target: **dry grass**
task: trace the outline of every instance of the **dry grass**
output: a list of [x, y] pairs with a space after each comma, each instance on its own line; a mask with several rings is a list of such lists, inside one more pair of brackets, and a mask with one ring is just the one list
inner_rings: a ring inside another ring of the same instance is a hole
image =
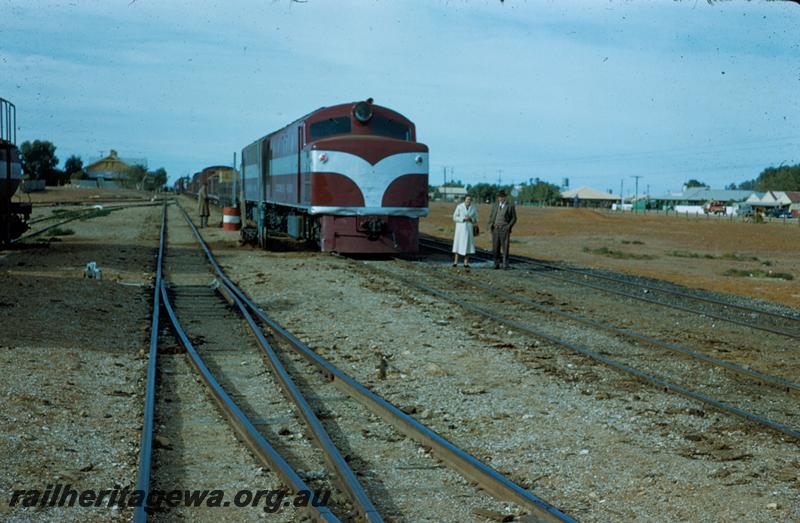
[[606, 256], [611, 258], [620, 259], [650, 260], [658, 258], [656, 256], [647, 254], [640, 254], [609, 249], [608, 247], [603, 247], [592, 249], [584, 246], [583, 251], [598, 255]]
[[751, 270], [733, 269], [729, 269], [723, 273], [724, 276], [737, 277], [762, 278], [773, 278], [785, 280], [792, 280], [795, 278], [792, 274], [780, 272], [765, 271], [760, 269]]

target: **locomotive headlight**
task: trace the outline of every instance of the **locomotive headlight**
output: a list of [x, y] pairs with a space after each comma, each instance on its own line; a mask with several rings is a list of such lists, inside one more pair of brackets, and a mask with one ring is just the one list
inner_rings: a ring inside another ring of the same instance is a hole
[[322, 153], [319, 157], [320, 162], [322, 163], [326, 163], [328, 160], [328, 156], [326, 153]]
[[354, 117], [361, 123], [367, 123], [372, 117], [373, 113], [371, 104], [367, 102], [363, 101], [356, 104], [353, 110]]
[[423, 159], [421, 155], [417, 155], [415, 158], [415, 163], [419, 165], [420, 165], [423, 163]]

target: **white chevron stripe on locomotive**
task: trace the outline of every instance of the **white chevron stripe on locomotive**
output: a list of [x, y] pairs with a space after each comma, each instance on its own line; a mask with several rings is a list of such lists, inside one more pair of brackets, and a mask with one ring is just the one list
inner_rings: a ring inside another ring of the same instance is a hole
[[[346, 176], [356, 183], [361, 190], [364, 197], [365, 207], [381, 207], [384, 194], [391, 183], [401, 176], [411, 174], [428, 174], [428, 153], [418, 152], [401, 153], [389, 156], [382, 159], [374, 165], [354, 154], [338, 151], [314, 150], [311, 155], [311, 171], [335, 173]], [[324, 155], [328, 159], [323, 162], [321, 158]]]
[[[22, 175], [21, 164], [16, 162], [11, 162], [11, 179], [21, 179]], [[5, 179], [7, 174], [8, 164], [6, 161], [0, 161], [0, 179]]]

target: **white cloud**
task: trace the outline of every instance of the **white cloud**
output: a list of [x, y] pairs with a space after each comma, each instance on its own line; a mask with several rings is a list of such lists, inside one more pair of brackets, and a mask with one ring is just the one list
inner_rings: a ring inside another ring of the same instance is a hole
[[[22, 138], [50, 138], [64, 151], [88, 154], [112, 147], [150, 158], [152, 165], [164, 165], [174, 175], [222, 162], [243, 145], [317, 107], [371, 96], [416, 120], [419, 137], [431, 147], [434, 173], [444, 164], [455, 165], [462, 178], [471, 181], [502, 168], [511, 178], [584, 176], [600, 187], [618, 184], [618, 172], [651, 170], [653, 185], [676, 186], [689, 168], [706, 169], [734, 164], [748, 167], [718, 170], [725, 183], [758, 174], [750, 167], [777, 158], [799, 161], [785, 141], [747, 151], [725, 150], [714, 158], [703, 157], [703, 148], [721, 143], [754, 143], [793, 132], [800, 119], [800, 103], [795, 96], [800, 74], [788, 58], [797, 54], [800, 38], [794, 33], [799, 11], [783, 3], [749, 4], [578, 2], [536, 3], [477, 1], [400, 2], [255, 0], [236, 2], [126, 0], [73, 2], [8, 2], [16, 25], [0, 29], [0, 93], [18, 104]], [[655, 154], [657, 166], [637, 152], [671, 149], [694, 146], [685, 155]]]

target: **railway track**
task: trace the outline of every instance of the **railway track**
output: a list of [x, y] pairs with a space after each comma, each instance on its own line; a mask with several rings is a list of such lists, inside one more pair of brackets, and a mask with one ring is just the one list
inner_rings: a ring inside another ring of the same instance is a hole
[[[414, 288], [461, 307], [465, 310], [556, 346], [581, 355], [655, 387], [701, 402], [725, 413], [734, 415], [800, 441], [799, 416], [796, 399], [800, 384], [779, 377], [760, 372], [671, 343], [547, 306], [503, 289], [495, 289], [471, 278], [450, 275], [440, 270], [401, 260], [399, 264], [400, 270], [389, 269], [367, 262], [366, 267]], [[682, 356], [678, 358], [665, 358], [665, 352]], [[511, 311], [499, 314], [496, 310]], [[488, 304], [480, 307], [475, 303]]]
[[[577, 268], [527, 257], [513, 255], [508, 258], [516, 267], [524, 270], [526, 275], [533, 275], [558, 281], [573, 286], [581, 287], [653, 305], [721, 321], [773, 334], [791, 339], [800, 339], [800, 315], [794, 315], [741, 304], [682, 289], [668, 288], [662, 284], [657, 285], [632, 277], [604, 274], [597, 270]], [[431, 237], [420, 238], [420, 246], [435, 252], [450, 253], [450, 243]], [[490, 252], [479, 249], [475, 256], [484, 260], [493, 260]]]
[[[268, 469], [275, 471], [290, 491], [330, 489], [332, 501], [313, 517], [326, 521], [349, 520], [367, 521], [436, 519], [436, 513], [463, 520], [476, 519], [470, 511], [475, 506], [491, 507], [500, 513], [509, 502], [517, 504], [519, 513], [530, 513], [535, 521], [575, 521], [463, 451], [343, 373], [274, 322], [223, 273], [206, 244], [184, 212], [185, 224], [164, 217], [164, 229], [169, 231], [170, 249], [161, 248], [166, 277], [156, 283], [160, 296], [154, 295], [154, 305], [163, 307], [192, 364], [238, 433]], [[153, 447], [143, 436], [142, 463], [139, 484], [147, 490], [146, 450]], [[151, 337], [151, 367], [158, 363], [158, 336]], [[498, 498], [493, 500], [475, 490], [469, 481]], [[152, 415], [145, 411], [145, 429], [152, 426]], [[214, 268], [215, 284], [207, 285], [212, 276], [208, 268]], [[151, 391], [151, 372], [148, 367], [148, 399]], [[452, 479], [460, 474], [463, 478], [460, 483]], [[450, 466], [442, 468], [437, 459]], [[154, 330], [159, 316], [154, 314]]]
[[64, 213], [63, 216], [59, 215], [53, 215], [37, 219], [30, 222], [30, 224], [34, 224], [52, 220], [60, 220], [55, 223], [46, 226], [37, 230], [21, 236], [11, 241], [10, 244], [20, 243], [32, 238], [39, 236], [69, 223], [79, 220], [86, 220], [106, 216], [112, 212], [137, 207], [147, 207], [161, 205], [161, 203], [154, 203], [133, 204], [99, 208], [79, 209]]
[[[163, 263], [166, 259], [166, 205], [163, 211], [153, 299], [153, 310], [145, 394], [145, 405], [136, 491], [148, 493], [148, 500], [135, 508], [133, 518], [136, 522], [183, 519], [214, 521], [251, 521], [259, 516], [260, 505], [229, 507], [231, 495], [246, 485], [256, 491], [276, 492], [298, 479], [287, 466], [284, 472], [288, 476], [285, 480], [278, 475], [256, 469], [251, 455], [236, 437], [220, 414], [227, 416], [261, 462], [272, 464], [269, 445], [257, 438], [248, 442], [248, 422], [224, 393], [204, 395], [204, 386], [213, 391], [221, 390], [213, 376], [208, 373], [203, 361], [190, 344], [187, 354], [178, 343], [185, 335], [175, 315], [164, 286]], [[178, 489], [209, 489], [208, 479], [214, 477], [213, 488], [226, 493], [228, 497], [220, 506], [170, 504], [165, 494]], [[296, 515], [290, 506], [284, 513], [288, 518]], [[221, 409], [215, 409], [212, 399], [216, 400]], [[301, 489], [305, 486], [300, 479], [296, 486]], [[336, 521], [331, 518], [321, 517], [322, 521]], [[273, 470], [281, 469], [279, 461]], [[198, 382], [198, 373], [204, 383]]]

